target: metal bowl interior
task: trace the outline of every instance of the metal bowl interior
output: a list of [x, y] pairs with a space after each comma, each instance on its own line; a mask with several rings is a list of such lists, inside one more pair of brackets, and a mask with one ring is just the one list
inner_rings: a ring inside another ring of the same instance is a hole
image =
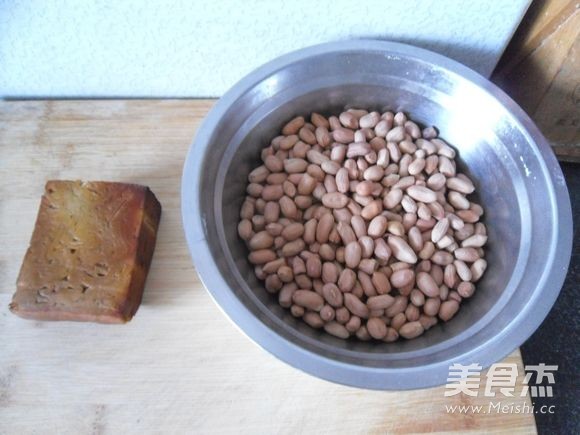
[[[547, 144], [523, 112], [493, 85], [468, 69], [442, 56], [404, 45], [372, 41], [355, 41], [347, 43], [322, 45], [290, 54], [257, 70], [233, 88], [213, 109], [198, 133], [184, 168], [182, 199], [184, 225], [193, 259], [206, 287], [231, 319], [256, 342], [287, 362], [320, 377], [355, 386], [383, 389], [425, 387], [444, 383], [450, 363], [479, 363], [486, 366], [500, 359], [520, 345], [543, 320], [558, 294], [567, 268], [571, 246], [571, 222], [569, 201], [561, 172]], [[277, 133], [288, 119], [315, 111], [326, 114], [337, 114], [346, 107], [404, 111], [421, 124], [438, 126], [440, 136], [458, 150], [460, 168], [476, 182], [479, 202], [484, 206], [489, 238], [486, 254], [488, 269], [472, 298], [464, 302], [454, 320], [434, 327], [417, 339], [388, 344], [338, 339], [311, 328], [289, 314], [255, 277], [243, 242], [237, 237], [237, 223], [249, 171], [259, 164], [260, 151]]]

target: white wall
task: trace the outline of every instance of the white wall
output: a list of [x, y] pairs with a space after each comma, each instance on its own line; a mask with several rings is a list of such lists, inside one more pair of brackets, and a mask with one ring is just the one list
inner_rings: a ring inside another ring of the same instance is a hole
[[268, 1], [250, 0], [178, 1], [134, 0], [0, 0], [0, 95], [9, 97], [134, 96], [218, 96], [255, 67], [281, 54], [313, 44], [350, 38], [379, 38], [407, 42], [435, 50], [461, 61], [485, 75], [490, 73], [531, 0], [321, 0]]

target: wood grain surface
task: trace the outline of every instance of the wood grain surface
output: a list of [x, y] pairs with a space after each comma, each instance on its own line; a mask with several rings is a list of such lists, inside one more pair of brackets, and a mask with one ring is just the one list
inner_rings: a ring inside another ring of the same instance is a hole
[[[213, 101], [148, 101], [133, 100], [127, 101], [76, 101], [0, 102], [0, 334], [0, 434], [22, 434], [245, 433], [250, 434], [293, 433], [423, 433], [427, 432], [488, 433], [536, 433], [533, 414], [447, 413], [444, 405], [480, 404], [487, 408], [490, 398], [459, 395], [445, 399], [443, 387], [405, 392], [366, 391], [325, 382], [287, 366], [252, 343], [221, 313], [203, 288], [190, 261], [181, 226], [179, 191], [182, 164], [193, 135]], [[19, 268], [30, 238], [45, 180], [50, 178], [124, 181], [149, 185], [164, 206], [154, 259], [140, 310], [130, 324], [114, 326], [83, 323], [46, 323], [21, 320], [7, 311]], [[502, 403], [531, 404], [528, 397], [520, 398], [521, 376], [513, 399]], [[521, 355], [517, 350], [505, 361], [517, 363], [522, 373]]]

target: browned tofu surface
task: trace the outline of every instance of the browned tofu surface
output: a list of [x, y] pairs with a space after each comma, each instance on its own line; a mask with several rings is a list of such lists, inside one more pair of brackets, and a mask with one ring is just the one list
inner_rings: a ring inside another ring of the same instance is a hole
[[131, 319], [139, 307], [156, 240], [156, 235], [161, 213], [161, 205], [147, 187], [130, 184], [105, 182], [47, 181], [34, 231], [17, 280], [17, 290], [10, 305], [11, 312], [25, 318], [43, 320], [93, 321], [103, 323], [122, 323]]

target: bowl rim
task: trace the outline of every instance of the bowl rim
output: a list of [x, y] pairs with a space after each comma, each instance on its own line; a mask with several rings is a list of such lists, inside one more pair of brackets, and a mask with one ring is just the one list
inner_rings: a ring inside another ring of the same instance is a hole
[[503, 359], [523, 343], [544, 320], [558, 296], [567, 273], [572, 247], [572, 218], [570, 202], [565, 180], [551, 147], [530, 118], [508, 95], [484, 77], [458, 62], [428, 50], [405, 44], [376, 40], [362, 39], [321, 44], [297, 50], [272, 60], [248, 74], [223, 95], [210, 111], [199, 128], [189, 149], [183, 168], [181, 191], [182, 222], [190, 254], [201, 281], [216, 304], [237, 327], [254, 342], [283, 361], [312, 375], [345, 385], [373, 389], [415, 389], [441, 385], [446, 381], [450, 365], [456, 361], [442, 361], [424, 366], [399, 368], [365, 367], [334, 360], [305, 349], [279, 335], [264, 324], [234, 295], [217, 267], [205, 236], [205, 226], [199, 206], [200, 196], [199, 188], [205, 154], [215, 127], [233, 103], [248, 90], [279, 69], [306, 58], [332, 53], [351, 52], [384, 52], [394, 56], [398, 54], [419, 59], [455, 73], [488, 93], [506, 107], [537, 148], [536, 153], [547, 177], [549, 193], [556, 203], [555, 212], [556, 233], [542, 281], [548, 283], [542, 289], [542, 301], [534, 300], [526, 306], [527, 312], [511, 323], [501, 336], [487, 341], [481, 346], [461, 355], [463, 360], [471, 359], [485, 367]]

